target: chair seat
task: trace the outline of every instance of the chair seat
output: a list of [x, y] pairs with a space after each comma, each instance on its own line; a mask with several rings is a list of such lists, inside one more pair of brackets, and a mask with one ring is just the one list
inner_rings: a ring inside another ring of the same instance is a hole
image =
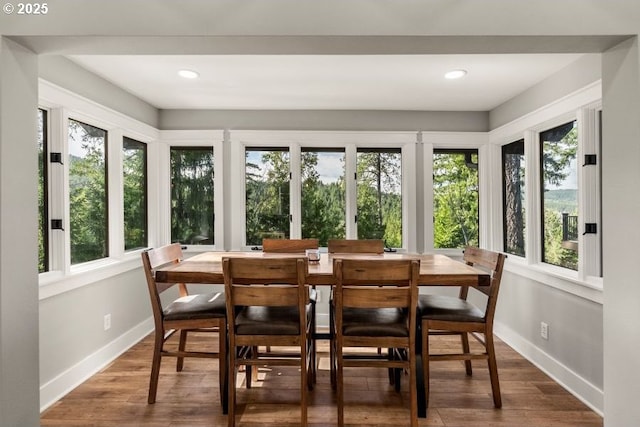
[[[237, 335], [300, 335], [298, 311], [296, 307], [250, 306], [242, 309], [238, 314], [235, 320]], [[310, 306], [308, 303], [307, 308], [307, 316], [310, 321]]]
[[396, 337], [406, 337], [409, 335], [408, 322], [408, 316], [403, 310], [396, 308], [345, 308], [343, 311], [343, 335], [348, 336], [356, 336], [379, 337], [391, 336]]
[[422, 319], [463, 322], [484, 322], [485, 320], [483, 312], [471, 303], [457, 297], [444, 296], [440, 295], [419, 295], [418, 305], [419, 315]]
[[205, 294], [200, 294], [190, 295], [179, 298], [166, 307], [163, 312], [165, 320], [188, 320], [205, 319], [215, 317], [226, 317], [226, 312], [225, 297], [224, 293], [209, 293]]

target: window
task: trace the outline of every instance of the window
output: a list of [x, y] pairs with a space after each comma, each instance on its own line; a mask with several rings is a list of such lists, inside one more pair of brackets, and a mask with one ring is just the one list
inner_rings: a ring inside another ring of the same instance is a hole
[[525, 253], [525, 214], [524, 210], [525, 196], [525, 169], [524, 146], [524, 139], [502, 146], [503, 193], [504, 251], [508, 253], [524, 257]]
[[123, 141], [122, 172], [123, 170], [124, 244], [125, 250], [129, 250], [147, 247], [147, 159], [146, 144], [124, 136]]
[[69, 196], [70, 202], [69, 211], [70, 225], [71, 265], [103, 258], [108, 256], [108, 232], [107, 189], [106, 180], [107, 174], [106, 153], [107, 131], [75, 120], [70, 119], [68, 131], [69, 159]]
[[171, 241], [194, 245], [214, 245], [214, 172], [213, 151], [211, 147], [171, 147], [170, 152], [171, 188]]
[[400, 149], [358, 149], [356, 162], [357, 190], [357, 235], [359, 239], [384, 239], [388, 247], [402, 247], [402, 157]]
[[290, 154], [287, 148], [246, 148], [245, 157], [246, 213], [246, 245], [262, 245], [262, 238], [279, 238], [288, 239], [290, 235], [290, 177]]
[[462, 248], [467, 245], [478, 246], [479, 238], [479, 222], [478, 165], [478, 157], [477, 150], [451, 150], [435, 149], [433, 159], [434, 237], [434, 248]]
[[575, 270], [578, 268], [578, 201], [577, 156], [578, 138], [576, 120], [540, 133], [542, 209], [542, 261], [551, 264]]
[[45, 272], [49, 270], [48, 213], [48, 192], [47, 185], [48, 181], [47, 176], [47, 147], [48, 138], [47, 125], [47, 111], [38, 108], [38, 200], [38, 211], [39, 215], [38, 226], [38, 272]]
[[301, 196], [302, 210], [302, 238], [318, 238], [320, 246], [327, 246], [329, 239], [344, 239], [346, 231], [345, 216], [345, 149], [334, 149], [302, 148], [301, 166], [302, 192]]

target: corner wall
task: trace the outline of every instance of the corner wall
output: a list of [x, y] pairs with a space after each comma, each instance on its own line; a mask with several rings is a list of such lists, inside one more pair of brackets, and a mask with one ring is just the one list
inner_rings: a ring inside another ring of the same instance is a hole
[[36, 149], [37, 133], [36, 111], [37, 107], [37, 56], [28, 50], [4, 37], [0, 37], [0, 425], [30, 427], [39, 425], [38, 396], [39, 373], [38, 368], [38, 294], [37, 249], [37, 210], [32, 208], [37, 206], [37, 153]]

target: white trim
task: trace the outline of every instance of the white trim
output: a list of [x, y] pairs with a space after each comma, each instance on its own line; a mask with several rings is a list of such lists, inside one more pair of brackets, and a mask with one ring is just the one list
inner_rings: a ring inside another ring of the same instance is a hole
[[575, 271], [547, 264], [540, 263], [536, 264], [528, 264], [524, 258], [513, 255], [509, 255], [505, 263], [504, 270], [535, 281], [543, 285], [551, 287], [585, 299], [599, 304], [603, 304], [603, 283], [601, 278], [589, 277], [582, 280], [578, 277], [578, 273]]
[[548, 122], [554, 120], [572, 110], [575, 117], [575, 111], [580, 108], [599, 101], [602, 96], [602, 88], [601, 81], [599, 80], [555, 101], [506, 124], [494, 129], [489, 132], [489, 139], [491, 143], [501, 145], [521, 139], [524, 129], [543, 130], [539, 127], [546, 127]]
[[562, 363], [532, 343], [522, 338], [523, 337], [502, 323], [496, 322], [494, 325], [494, 334], [545, 373], [555, 381], [599, 415], [604, 417], [604, 394], [603, 390], [594, 385]]
[[98, 372], [150, 333], [153, 329], [153, 318], [150, 317], [145, 320], [77, 363], [46, 383], [40, 386], [40, 413], [48, 408], [79, 385]]
[[67, 292], [92, 283], [98, 282], [140, 267], [140, 250], [126, 252], [121, 259], [108, 258], [76, 265], [66, 275], [61, 272], [50, 272], [41, 274], [39, 278], [39, 301], [62, 293]]

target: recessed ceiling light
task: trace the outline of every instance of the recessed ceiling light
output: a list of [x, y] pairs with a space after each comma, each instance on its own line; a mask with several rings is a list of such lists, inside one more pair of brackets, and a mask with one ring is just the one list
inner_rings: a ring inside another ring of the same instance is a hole
[[446, 73], [445, 76], [446, 79], [457, 79], [462, 77], [466, 75], [467, 71], [465, 70], [460, 69], [456, 70], [453, 70]]
[[189, 79], [195, 79], [199, 77], [199, 73], [195, 71], [191, 70], [184, 69], [179, 71], [178, 70], [178, 75], [184, 78]]

